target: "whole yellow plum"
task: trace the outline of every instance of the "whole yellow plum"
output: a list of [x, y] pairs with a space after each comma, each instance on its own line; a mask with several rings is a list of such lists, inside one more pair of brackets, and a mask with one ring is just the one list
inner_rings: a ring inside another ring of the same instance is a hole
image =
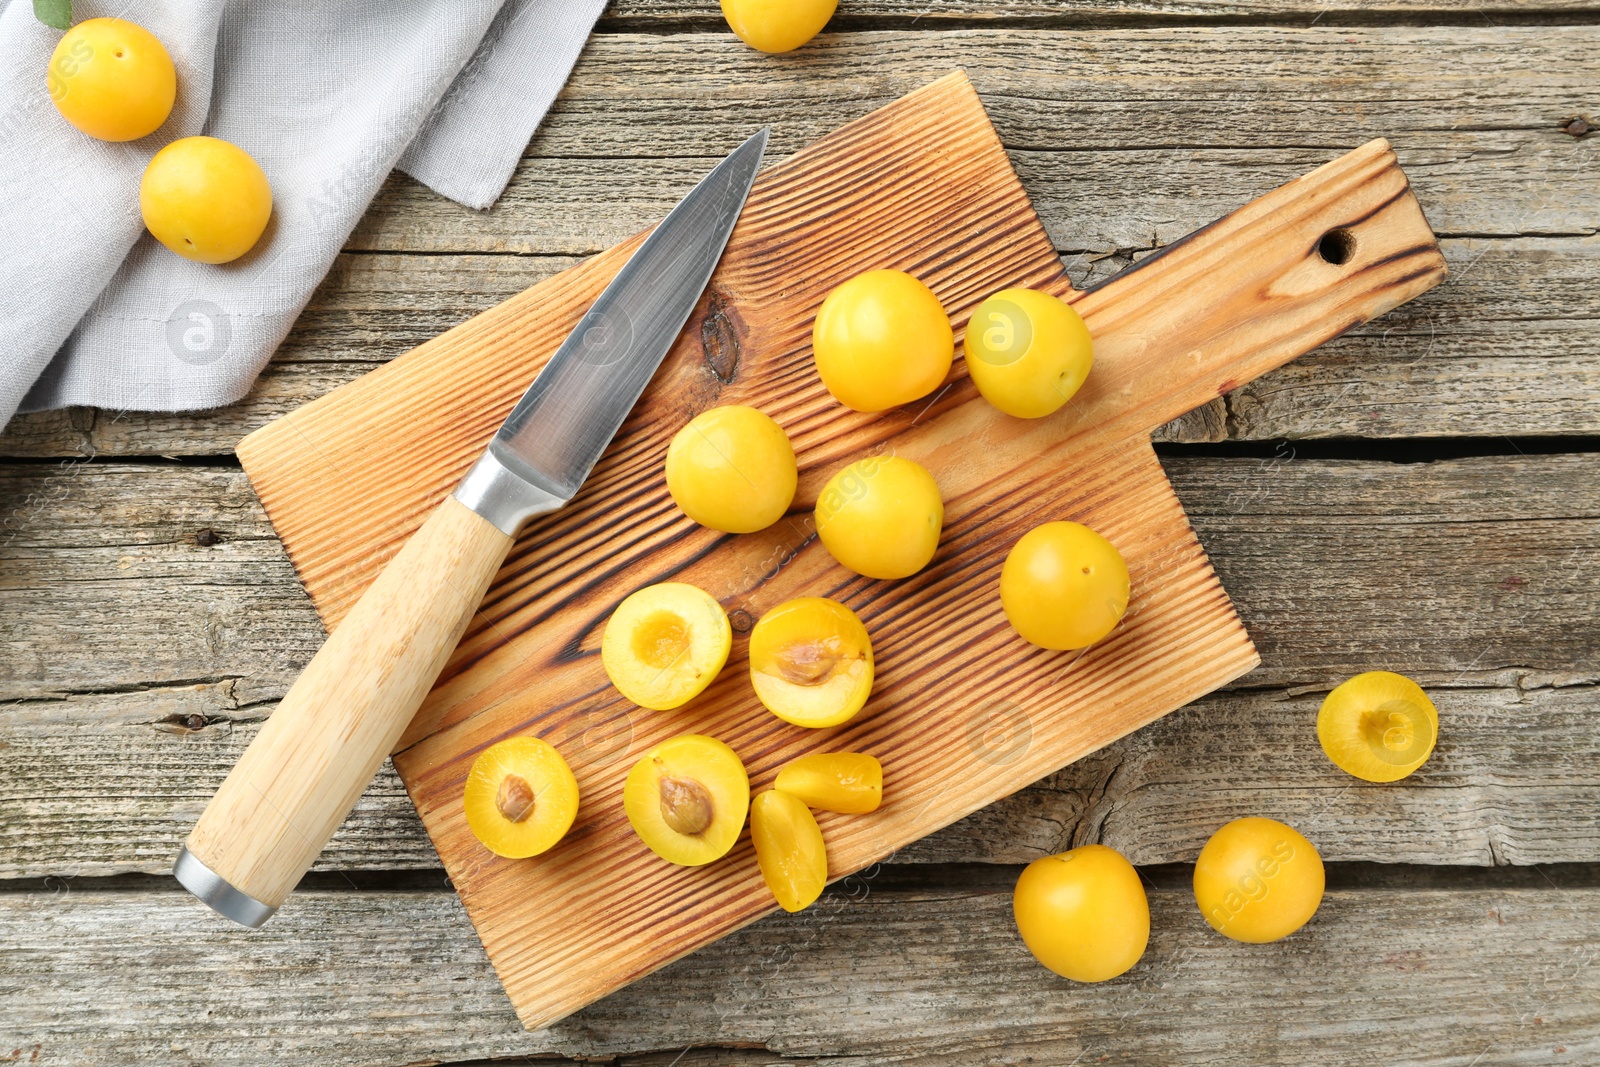
[[820, 307], [813, 326], [813, 350], [818, 373], [829, 392], [844, 406], [863, 412], [883, 411], [924, 397], [942, 384], [953, 363], [953, 328], [937, 296], [921, 280], [899, 270], [873, 270], [857, 275], [833, 289]]
[[721, 0], [722, 11], [732, 31], [745, 43], [763, 52], [778, 53], [790, 51], [804, 45], [820, 31], [832, 16], [836, 7], [836, 0]]
[[1121, 854], [1104, 845], [1092, 844], [1031, 862], [1020, 877], [1014, 892], [1014, 918], [1024, 942], [1039, 962], [1056, 973], [1073, 980], [1088, 983], [1105, 981], [1125, 973], [1140, 960], [1146, 948], [1150, 929], [1148, 900], [1138, 872]]
[[120, 18], [92, 18], [79, 23], [65, 32], [51, 56], [47, 73], [47, 88], [56, 107], [68, 122], [91, 137], [114, 142], [132, 141], [156, 131], [167, 119], [175, 102], [176, 74], [172, 58], [157, 37], [138, 24]]
[[271, 187], [263, 170], [249, 154], [229, 142], [205, 135], [174, 140], [155, 155], [147, 165], [140, 187], [140, 206], [147, 229], [165, 246], [184, 258], [211, 264], [227, 263], [245, 254], [258, 242], [272, 213]]

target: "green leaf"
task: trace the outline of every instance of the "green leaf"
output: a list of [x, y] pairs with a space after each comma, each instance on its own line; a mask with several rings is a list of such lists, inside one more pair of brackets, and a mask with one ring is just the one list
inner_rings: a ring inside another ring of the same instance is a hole
[[41, 22], [60, 30], [68, 30], [72, 23], [72, 0], [33, 0], [34, 13]]

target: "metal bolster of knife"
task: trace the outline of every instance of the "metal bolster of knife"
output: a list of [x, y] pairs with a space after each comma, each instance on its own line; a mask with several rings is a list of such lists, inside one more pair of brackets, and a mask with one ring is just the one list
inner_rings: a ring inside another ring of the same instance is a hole
[[501, 455], [498, 440], [493, 442], [470, 470], [453, 494], [457, 500], [487, 520], [510, 537], [516, 537], [528, 519], [560, 509], [569, 499], [539, 487], [535, 474], [512, 456]]

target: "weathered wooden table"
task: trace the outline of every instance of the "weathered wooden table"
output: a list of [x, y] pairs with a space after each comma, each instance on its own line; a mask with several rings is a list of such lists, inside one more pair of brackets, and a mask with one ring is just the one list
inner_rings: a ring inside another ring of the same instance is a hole
[[[831, 33], [797, 55], [765, 58], [730, 38], [710, 0], [625, 0], [613, 6], [499, 206], [473, 214], [398, 176], [391, 180], [249, 399], [199, 416], [73, 411], [17, 419], [0, 447], [0, 1062], [342, 1064], [553, 1060], [704, 1067], [777, 1063], [1593, 1064], [1600, 1061], [1600, 612], [1600, 140], [1579, 116], [1600, 117], [1600, 23], [1589, 0], [1058, 0], [846, 1]], [[1076, 282], [1090, 282], [1373, 135], [1392, 139], [1453, 268], [1443, 288], [1165, 430], [1161, 457], [1265, 659], [1243, 682], [1017, 794], [835, 889], [806, 914], [769, 919], [539, 1034], [521, 1031], [393, 774], [376, 783], [282, 916], [254, 935], [212, 917], [165, 876], [179, 840], [321, 636], [319, 624], [230, 450], [243, 433], [649, 223], [746, 131], [770, 122], [775, 157], [959, 65], [969, 70]], [[1087, 841], [1105, 841], [1141, 864], [1151, 884], [1154, 934], [1142, 964], [1097, 988], [1059, 981], [1033, 964], [1011, 926], [1009, 892], [1021, 863]], [[1187, 889], [1188, 865], [1215, 826], [1243, 813], [1279, 816], [1308, 834], [1329, 862], [1329, 896], [1311, 926], [1277, 946], [1238, 946], [1206, 928]], [[1431, 688], [1443, 731], [1432, 761], [1404, 784], [1371, 787], [1344, 776], [1320, 754], [1312, 724], [1322, 693], [1350, 674], [1379, 666], [1409, 673]]]

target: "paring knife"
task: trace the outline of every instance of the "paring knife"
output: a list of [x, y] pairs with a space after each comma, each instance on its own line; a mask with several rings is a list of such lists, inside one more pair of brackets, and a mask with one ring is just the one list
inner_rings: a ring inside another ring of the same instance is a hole
[[180, 883], [218, 912], [249, 927], [260, 927], [274, 914], [353, 806], [413, 717], [459, 640], [526, 520], [559, 509], [575, 495], [673, 344], [710, 279], [750, 191], [768, 139], [765, 129], [734, 150], [671, 211], [618, 273], [526, 391], [464, 481], [387, 565], [307, 666], [211, 800], [180, 852], [173, 871]]

